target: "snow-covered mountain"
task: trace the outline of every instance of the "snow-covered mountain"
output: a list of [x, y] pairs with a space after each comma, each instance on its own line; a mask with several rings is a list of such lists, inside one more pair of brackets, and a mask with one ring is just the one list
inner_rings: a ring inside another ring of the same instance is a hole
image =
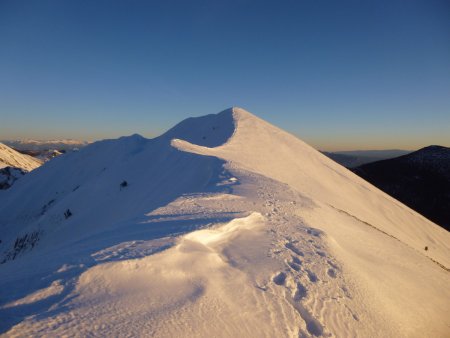
[[42, 163], [41, 161], [33, 157], [20, 153], [9, 147], [1, 143], [0, 144], [0, 168], [9, 167], [13, 167], [23, 169], [23, 170], [30, 171], [40, 166]]
[[48, 149], [50, 150], [43, 151], [39, 153], [40, 154], [35, 157], [37, 158], [43, 162], [46, 162], [54, 158], [63, 154], [63, 153], [55, 149]]
[[7, 336], [94, 336], [274, 337], [349, 336], [376, 337], [447, 337], [450, 332], [450, 234], [293, 136], [240, 108], [232, 108], [215, 115], [187, 119], [158, 138], [146, 139], [138, 135], [97, 142], [53, 160], [27, 175], [7, 191], [0, 191], [0, 261], [0, 330]]
[[42, 161], [33, 157], [20, 153], [9, 147], [1, 143], [0, 144], [0, 190], [7, 189], [11, 187], [17, 180], [23, 176], [28, 172], [38, 167], [42, 164]]
[[21, 151], [46, 151], [51, 149], [64, 150], [71, 150], [80, 148], [86, 146], [89, 142], [83, 141], [70, 139], [52, 140], [43, 140], [23, 139], [18, 140], [6, 140], [0, 141], [7, 145]]

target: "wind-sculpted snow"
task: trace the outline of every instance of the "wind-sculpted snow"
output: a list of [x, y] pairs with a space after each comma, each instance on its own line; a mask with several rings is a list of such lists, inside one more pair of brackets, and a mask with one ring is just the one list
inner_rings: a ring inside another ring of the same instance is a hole
[[189, 118], [181, 122], [160, 137], [167, 140], [180, 139], [188, 142], [194, 144], [207, 147], [217, 147], [226, 143], [234, 133], [236, 127], [232, 109], [228, 109], [218, 114], [214, 114], [201, 117]]
[[6, 260], [0, 266], [0, 331], [7, 336], [37, 336], [276, 337], [421, 337], [425, 336], [444, 337], [449, 335], [450, 287], [448, 270], [450, 243], [449, 234], [316, 151], [296, 138], [239, 108], [232, 108], [215, 115], [185, 120], [158, 138], [148, 140], [138, 135], [94, 143], [78, 151], [56, 158], [23, 178], [7, 192], [0, 192], [0, 252]]

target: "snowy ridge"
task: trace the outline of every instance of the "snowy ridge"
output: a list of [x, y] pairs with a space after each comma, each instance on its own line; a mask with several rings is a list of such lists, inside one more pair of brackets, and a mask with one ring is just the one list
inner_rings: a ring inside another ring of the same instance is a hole
[[430, 240], [440, 249], [428, 255], [450, 268], [450, 249], [449, 236], [447, 232], [352, 173], [295, 137], [282, 130], [277, 128], [239, 108], [233, 108], [233, 113], [237, 126], [232, 138], [224, 146], [213, 149], [202, 148], [181, 140], [175, 140], [172, 144], [179, 149], [196, 153], [214, 156], [230, 161], [240, 167], [246, 168], [285, 183], [297, 189], [315, 201], [323, 203], [354, 216], [397, 238], [416, 249], [422, 250]]
[[26, 171], [30, 171], [40, 166], [42, 163], [41, 161], [28, 155], [22, 154], [7, 146], [1, 143], [0, 144], [0, 168], [6, 167], [8, 166], [22, 169]]
[[0, 193], [1, 254], [4, 261], [0, 266], [0, 329], [7, 336], [54, 335], [106, 336], [271, 337], [369, 336], [374, 337], [446, 337], [449, 333], [450, 289], [449, 285], [450, 234], [375, 188], [293, 136], [240, 108], [230, 108], [218, 114], [185, 120], [158, 138], [149, 140], [137, 135], [93, 143], [80, 150], [55, 159], [21, 179], [10, 190]]

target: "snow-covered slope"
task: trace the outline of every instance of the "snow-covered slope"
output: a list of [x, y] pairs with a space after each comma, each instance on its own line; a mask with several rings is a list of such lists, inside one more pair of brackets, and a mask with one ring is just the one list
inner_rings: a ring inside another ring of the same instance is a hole
[[55, 149], [49, 149], [49, 150], [42, 152], [38, 155], [36, 157], [43, 162], [46, 162], [54, 158], [63, 154], [63, 153]]
[[0, 192], [1, 260], [0, 273], [0, 331], [9, 336], [50, 335], [151, 336], [300, 337], [318, 336], [443, 337], [450, 335], [450, 285], [450, 234], [385, 194], [291, 135], [238, 107], [213, 115], [185, 120], [158, 138], [148, 140], [137, 135], [98, 142], [63, 157], [56, 158], [23, 178], [8, 191]]
[[12, 167], [3, 167], [5, 168], [0, 168], [0, 190], [7, 189], [11, 187], [17, 180], [24, 176], [27, 172], [21, 169]]
[[24, 176], [27, 172], [32, 170], [42, 165], [42, 161], [33, 157], [20, 153], [13, 149], [1, 143], [0, 144], [0, 190], [8, 189], [20, 178]]
[[316, 202], [320, 202], [368, 223], [382, 231], [386, 232], [414, 248], [420, 250], [431, 243], [441, 249], [434, 252], [426, 253], [446, 266], [450, 268], [450, 244], [446, 232], [403, 205], [320, 153], [297, 138], [277, 128], [241, 109], [235, 108], [237, 127], [232, 139], [225, 146], [209, 149], [191, 144], [183, 140], [173, 140], [173, 145], [181, 150], [220, 157], [241, 167], [280, 181], [301, 192]]
[[0, 144], [0, 169], [8, 166], [22, 169], [28, 171], [30, 171], [40, 166], [42, 163], [41, 161], [28, 155], [22, 154], [7, 146], [1, 143]]

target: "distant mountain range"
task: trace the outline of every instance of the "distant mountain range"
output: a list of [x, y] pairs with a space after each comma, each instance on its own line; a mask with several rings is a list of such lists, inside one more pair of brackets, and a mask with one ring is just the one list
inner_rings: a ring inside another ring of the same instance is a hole
[[4, 144], [19, 151], [46, 151], [51, 149], [62, 150], [71, 150], [83, 147], [90, 143], [83, 141], [69, 139], [55, 140], [36, 140], [26, 139], [24, 140], [6, 140], [0, 141]]
[[394, 158], [370, 163], [359, 166], [353, 169], [356, 174], [368, 181], [377, 187], [446, 229], [450, 231], [450, 148], [441, 146], [429, 146], [406, 155]]
[[386, 159], [393, 158], [404, 155], [412, 152], [411, 151], [394, 149], [392, 150], [363, 150], [347, 151], [329, 152], [323, 151], [323, 155], [324, 154], [338, 163], [348, 168], [356, 167], [364, 164]]

